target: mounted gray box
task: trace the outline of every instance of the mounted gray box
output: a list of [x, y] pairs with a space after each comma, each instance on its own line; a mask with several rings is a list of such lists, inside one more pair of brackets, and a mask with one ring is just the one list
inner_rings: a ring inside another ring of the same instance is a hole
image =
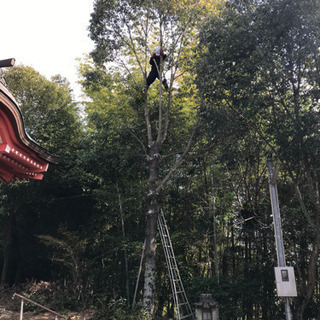
[[292, 267], [275, 267], [275, 275], [276, 281], [277, 293], [279, 297], [297, 297], [296, 280], [295, 282], [294, 268]]

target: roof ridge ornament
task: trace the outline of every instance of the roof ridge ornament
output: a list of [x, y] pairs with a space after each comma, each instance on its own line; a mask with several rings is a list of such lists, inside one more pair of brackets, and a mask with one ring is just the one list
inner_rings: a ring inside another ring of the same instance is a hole
[[6, 67], [10, 67], [14, 66], [15, 62], [15, 58], [10, 58], [8, 59], [0, 60], [0, 68]]
[[14, 66], [15, 62], [15, 58], [10, 58], [8, 59], [0, 60], [0, 81], [6, 88], [7, 86], [6, 81], [5, 81], [3, 73], [1, 69], [2, 68], [6, 67], [10, 67]]

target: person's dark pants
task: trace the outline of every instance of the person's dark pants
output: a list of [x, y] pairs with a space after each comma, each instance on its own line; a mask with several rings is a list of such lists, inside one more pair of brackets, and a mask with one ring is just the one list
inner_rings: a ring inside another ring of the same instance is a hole
[[[149, 87], [156, 79], [156, 78], [160, 80], [159, 75], [157, 70], [151, 70], [151, 71], [148, 76], [147, 79], [147, 88], [149, 88]], [[169, 89], [168, 88], [167, 80], [164, 78], [163, 77], [162, 83], [164, 85], [165, 89]]]

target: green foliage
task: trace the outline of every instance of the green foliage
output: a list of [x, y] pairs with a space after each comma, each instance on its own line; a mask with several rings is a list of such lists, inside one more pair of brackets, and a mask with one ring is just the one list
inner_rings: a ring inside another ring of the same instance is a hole
[[221, 320], [232, 319], [237, 320], [235, 319], [243, 318], [247, 312], [250, 313], [250, 310], [246, 310], [246, 305], [248, 304], [249, 308], [251, 308], [252, 304], [256, 306], [256, 313], [268, 319], [282, 319], [282, 312], [275, 306], [276, 302], [273, 290], [273, 268], [265, 268], [261, 270], [251, 270], [247, 277], [242, 279], [239, 277], [230, 278], [222, 277], [218, 280], [216, 277], [208, 278], [194, 278], [188, 287], [189, 299], [194, 303], [198, 302], [202, 293], [211, 293], [214, 299], [218, 304], [219, 312]]
[[144, 309], [138, 309], [133, 311], [128, 309], [126, 306], [126, 301], [122, 300], [124, 299], [120, 299], [118, 300], [112, 300], [109, 302], [104, 310], [96, 314], [94, 317], [95, 320], [101, 320], [99, 319], [110, 320], [151, 320], [151, 317], [146, 313]]
[[[58, 76], [54, 78], [56, 82], [50, 82], [30, 67], [18, 66], [9, 70], [5, 74], [8, 85], [18, 103], [25, 121], [26, 131], [44, 147], [50, 152], [57, 154], [62, 158], [58, 166], [50, 165], [49, 169], [42, 181], [17, 181], [1, 185], [1, 204], [5, 213], [10, 212], [12, 217], [8, 221], [8, 214], [2, 217], [1, 223], [6, 226], [5, 236], [9, 237], [11, 245], [7, 253], [10, 257], [10, 271], [6, 278], [9, 283], [22, 279], [38, 277], [43, 280], [49, 276], [51, 271], [47, 258], [47, 254], [36, 239], [33, 234], [47, 233], [55, 235], [59, 225], [64, 222], [72, 228], [83, 224], [88, 215], [87, 207], [91, 204], [88, 196], [84, 195], [85, 185], [88, 181], [83, 170], [76, 166], [78, 153], [80, 146], [82, 130], [78, 117], [76, 105], [72, 101], [71, 93], [66, 80]], [[11, 236], [8, 230], [13, 230]], [[10, 250], [17, 253], [14, 255]]]
[[[88, 260], [88, 239], [80, 239], [79, 233], [69, 231], [62, 226], [58, 231], [60, 238], [58, 238], [48, 235], [39, 235], [37, 236], [44, 245], [52, 249], [52, 253], [51, 258], [53, 262], [67, 269], [66, 277], [67, 281], [66, 288], [69, 288], [69, 292], [66, 293], [67, 297], [73, 297], [73, 299], [81, 301], [82, 307], [86, 307], [91, 300], [89, 288], [92, 286], [92, 280], [93, 278], [90, 271], [90, 263]], [[71, 298], [67, 300], [72, 300]]]
[[[28, 133], [51, 152], [61, 155], [60, 165], [50, 167], [42, 183], [22, 181], [1, 185], [1, 220], [0, 249], [5, 250], [9, 227], [12, 232], [9, 284], [30, 278], [54, 280], [50, 297], [59, 307], [93, 306], [98, 309], [96, 319], [148, 319], [142, 310], [130, 311], [130, 306], [137, 278], [145, 229], [149, 166], [145, 103], [148, 102], [148, 113], [154, 136], [160, 126], [159, 110], [168, 111], [169, 123], [165, 142], [160, 151], [159, 182], [180, 158], [197, 118], [205, 119], [190, 154], [173, 174], [158, 197], [167, 220], [179, 268], [191, 305], [199, 300], [201, 293], [211, 293], [219, 303], [220, 319], [282, 319], [283, 305], [275, 296], [273, 268], [276, 260], [266, 169], [266, 155], [273, 152], [281, 165], [278, 180], [278, 187], [288, 263], [296, 267], [300, 293], [306, 292], [306, 284], [319, 284], [319, 277], [308, 278], [313, 247], [317, 248], [313, 226], [306, 220], [308, 215], [318, 229], [317, 187], [319, 171], [318, 95], [319, 73], [319, 5], [317, 1], [231, 1], [215, 15], [216, 4], [211, 1], [96, 1], [90, 24], [90, 34], [96, 45], [93, 56], [95, 63], [88, 58], [80, 66], [81, 82], [88, 99], [83, 103], [86, 115], [82, 126], [66, 80], [58, 76], [48, 81], [31, 68], [20, 66], [6, 71], [6, 79], [22, 110]], [[169, 55], [166, 67], [170, 69], [172, 88], [159, 98], [159, 86], [151, 86], [146, 97], [144, 79], [149, 68], [148, 60], [153, 47], [161, 41]], [[158, 316], [172, 316], [172, 295], [161, 244], [158, 244], [156, 309]], [[303, 317], [315, 317], [318, 295], [313, 295]], [[206, 23], [199, 35], [200, 43], [199, 51], [195, 50], [197, 29]], [[298, 313], [301, 303], [306, 295], [301, 294], [293, 310]], [[141, 297], [141, 283], [138, 283], [138, 301]], [[36, 298], [46, 302], [41, 293]], [[0, 262], [5, 261], [1, 252]]]
[[[76, 105], [72, 102], [71, 91], [68, 84], [65, 79], [57, 76], [53, 82], [46, 79], [30, 67], [18, 66], [8, 70], [5, 74], [5, 78], [9, 88], [21, 109], [24, 119], [27, 133], [41, 145], [46, 148], [52, 153], [58, 153], [64, 156], [62, 145], [71, 147], [71, 142], [74, 143], [79, 135], [79, 129]], [[65, 148], [67, 153], [70, 148]]]
[[[295, 256], [305, 266], [306, 260], [308, 265], [309, 281], [306, 286], [306, 275], [300, 274], [300, 287], [311, 296], [317, 281], [312, 275], [317, 267], [312, 260], [313, 255], [319, 255], [316, 249], [305, 254], [306, 243], [300, 243], [299, 249], [293, 244], [296, 240], [291, 231], [303, 228], [306, 233], [310, 234], [310, 227], [318, 221], [318, 206], [313, 200], [318, 191], [314, 186], [317, 182], [318, 169], [319, 137], [317, 126], [319, 102], [314, 92], [315, 72], [319, 63], [319, 25], [315, 20], [319, 17], [320, 9], [318, 1], [284, 1], [263, 2], [253, 7], [251, 3], [243, 2], [239, 5], [230, 3], [220, 16], [212, 19], [202, 31], [200, 35], [201, 47], [201, 58], [198, 65], [198, 86], [203, 98], [203, 116], [207, 122], [208, 134], [222, 152], [220, 160], [229, 168], [235, 186], [240, 193], [238, 198], [242, 209], [240, 212], [244, 218], [251, 216], [261, 225], [268, 226], [268, 219], [264, 218], [265, 211], [263, 204], [265, 198], [260, 185], [264, 164], [263, 156], [272, 153], [278, 158], [283, 173], [285, 213], [284, 218], [288, 240], [287, 247], [295, 252]], [[303, 297], [296, 305], [297, 317], [302, 317], [303, 312], [302, 299], [307, 304]], [[250, 230], [246, 228], [244, 235], [239, 238], [250, 246]], [[306, 222], [303, 227], [294, 218], [296, 213], [295, 206], [299, 206], [299, 216]], [[307, 241], [316, 245], [319, 241], [318, 237], [312, 232]], [[286, 189], [291, 183], [291, 193]], [[301, 200], [298, 205], [294, 198]], [[290, 207], [288, 211], [286, 205]]]

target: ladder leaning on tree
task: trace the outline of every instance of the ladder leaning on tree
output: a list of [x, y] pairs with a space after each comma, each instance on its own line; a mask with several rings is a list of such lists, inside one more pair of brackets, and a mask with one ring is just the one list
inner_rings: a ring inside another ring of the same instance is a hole
[[190, 320], [194, 320], [194, 315], [191, 308], [186, 295], [180, 275], [179, 271], [175, 257], [168, 229], [164, 215], [161, 209], [158, 216], [158, 227], [164, 251], [166, 261], [169, 273], [170, 281], [174, 300], [175, 312], [175, 319], [180, 320], [185, 319]]

